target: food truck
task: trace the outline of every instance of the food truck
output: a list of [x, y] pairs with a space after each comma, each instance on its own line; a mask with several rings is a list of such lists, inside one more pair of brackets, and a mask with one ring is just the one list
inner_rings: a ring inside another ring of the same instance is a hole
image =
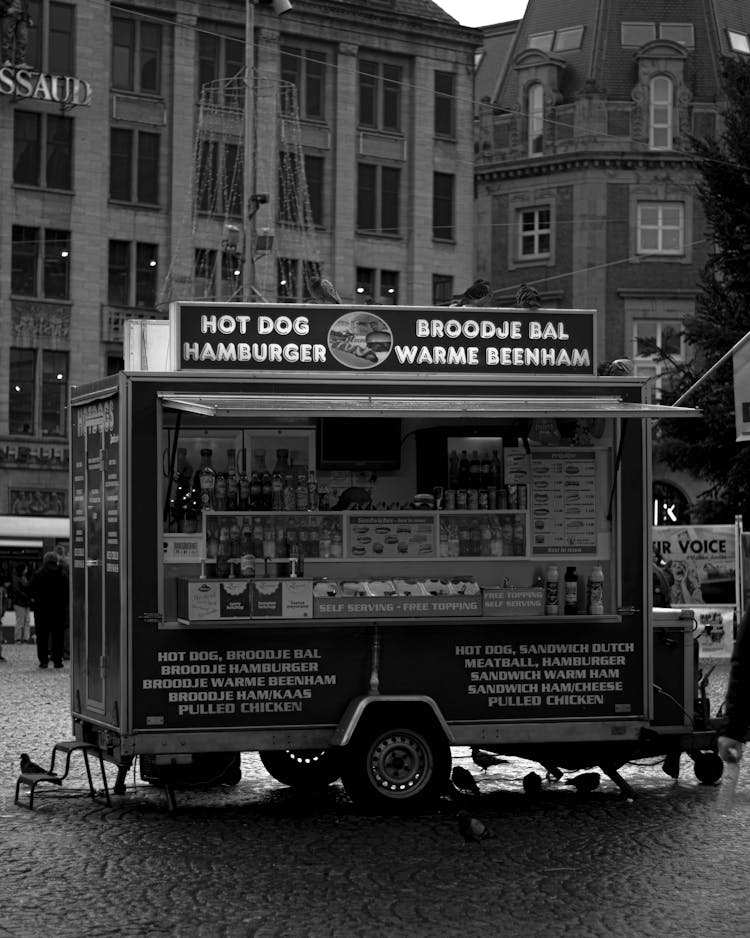
[[633, 758], [691, 753], [700, 779], [715, 780], [721, 773], [688, 611], [651, 609], [651, 426], [653, 419], [700, 416], [694, 409], [650, 404], [642, 378], [598, 375], [594, 310], [203, 303], [173, 303], [168, 321], [137, 322], [127, 337], [125, 371], [73, 391], [71, 402], [72, 718], [77, 740], [95, 744], [123, 775], [138, 756], [144, 778], [167, 787], [202, 773], [237, 781], [238, 753], [256, 751], [270, 774], [287, 785], [326, 784], [339, 778], [357, 807], [384, 811], [422, 808], [447, 790], [453, 747], [469, 746], [537, 761], [553, 770], [597, 766], [630, 794], [617, 769]]

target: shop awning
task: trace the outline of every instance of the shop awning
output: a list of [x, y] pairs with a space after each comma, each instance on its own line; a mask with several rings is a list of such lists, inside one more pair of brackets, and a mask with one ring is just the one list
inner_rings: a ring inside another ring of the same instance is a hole
[[472, 395], [443, 397], [425, 396], [316, 395], [312, 394], [246, 395], [174, 394], [164, 393], [160, 395], [164, 405], [174, 410], [213, 417], [253, 418], [282, 415], [286, 418], [315, 415], [336, 416], [423, 416], [434, 417], [461, 416], [497, 418], [520, 417], [536, 418], [570, 416], [589, 418], [613, 417], [626, 418], [672, 418], [701, 416], [700, 411], [694, 408], [622, 401], [618, 396], [572, 396], [540, 397]]

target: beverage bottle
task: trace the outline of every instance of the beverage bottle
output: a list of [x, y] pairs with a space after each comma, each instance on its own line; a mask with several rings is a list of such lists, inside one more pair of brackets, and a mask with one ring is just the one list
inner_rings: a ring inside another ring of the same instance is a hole
[[320, 531], [319, 546], [319, 555], [321, 558], [328, 559], [331, 555], [331, 533], [327, 524], [323, 523]]
[[253, 523], [252, 534], [252, 552], [255, 557], [263, 557], [263, 542], [264, 538], [263, 533], [263, 528], [260, 519], [256, 518]]
[[262, 556], [265, 558], [275, 558], [276, 554], [276, 542], [275, 529], [272, 521], [267, 520], [263, 527]]
[[343, 555], [343, 548], [342, 535], [340, 529], [335, 529], [331, 536], [331, 558], [341, 558]]
[[229, 534], [229, 530], [226, 526], [222, 526], [220, 530], [219, 537], [216, 561], [216, 574], [218, 578], [226, 578], [229, 573], [229, 560], [231, 556], [231, 552]]
[[525, 526], [520, 516], [515, 516], [512, 526], [512, 536], [513, 554], [517, 556], [523, 556], [525, 549]]
[[564, 614], [568, 615], [577, 613], [578, 609], [578, 581], [575, 566], [567, 566], [564, 581]]
[[492, 530], [489, 521], [486, 520], [482, 522], [480, 529], [481, 538], [480, 549], [481, 556], [486, 557], [491, 556], [492, 534]]
[[208, 524], [206, 534], [206, 557], [209, 559], [216, 559], [218, 551], [218, 535], [217, 526], [214, 524]]
[[216, 480], [216, 473], [211, 464], [212, 452], [210, 448], [201, 449], [201, 463], [194, 477], [193, 488], [195, 499], [201, 511], [214, 510], [214, 495]]
[[282, 496], [283, 502], [284, 511], [294, 511], [296, 507], [296, 494], [292, 472], [288, 471], [284, 479], [284, 484]]
[[311, 517], [308, 522], [309, 538], [309, 556], [316, 559], [319, 555], [320, 545], [320, 535], [319, 524], [317, 520]]
[[185, 533], [184, 524], [185, 512], [191, 506], [192, 500], [191, 492], [192, 468], [187, 460], [187, 450], [179, 447], [177, 454], [171, 502], [171, 530]]
[[286, 523], [280, 521], [275, 524], [275, 542], [276, 540], [275, 556], [282, 558], [288, 556], [287, 552], [288, 548], [287, 543]]
[[459, 530], [457, 524], [450, 524], [448, 530], [448, 557], [456, 557], [460, 556], [460, 551]]
[[243, 448], [241, 452], [240, 469], [238, 476], [238, 506], [239, 510], [246, 511], [250, 509], [250, 480], [246, 471], [246, 450]]
[[471, 459], [469, 463], [469, 489], [477, 489], [480, 487], [481, 469], [481, 463], [479, 457], [478, 450], [473, 450]]
[[487, 452], [483, 452], [480, 464], [480, 488], [486, 489], [490, 486], [491, 470], [491, 460]]
[[254, 576], [254, 561], [253, 540], [252, 531], [250, 526], [249, 519], [245, 518], [243, 524], [241, 531], [240, 550], [240, 571], [242, 576], [246, 577], [250, 577]]
[[228, 480], [225, 472], [218, 472], [216, 475], [214, 490], [214, 508], [218, 511], [223, 511], [227, 509]]
[[227, 482], [227, 510], [237, 510], [239, 506], [239, 480], [236, 463], [236, 451], [233, 449], [228, 449], [227, 467], [225, 471]]
[[307, 487], [307, 509], [310, 511], [317, 511], [319, 506], [318, 488], [314, 470], [310, 470], [308, 474]]
[[467, 452], [466, 450], [462, 450], [459, 462], [459, 488], [467, 488], [470, 483], [470, 463]]
[[460, 525], [458, 534], [459, 546], [459, 556], [463, 557], [471, 555], [471, 534], [469, 526], [466, 522], [462, 521]]
[[288, 449], [276, 449], [276, 461], [273, 472], [281, 474], [282, 478], [286, 476], [290, 469], [288, 458], [289, 453]]
[[545, 613], [548, 615], [559, 615], [559, 572], [557, 566], [552, 565], [547, 568], [546, 575], [545, 600]]
[[491, 474], [494, 479], [494, 483], [497, 488], [504, 484], [504, 476], [502, 463], [498, 454], [498, 450], [494, 448], [491, 460]]
[[477, 519], [474, 519], [471, 524], [470, 531], [470, 556], [481, 556], [481, 533], [479, 523]]
[[260, 472], [253, 470], [249, 481], [249, 506], [251, 510], [262, 510], [263, 502], [262, 491], [262, 477]]
[[241, 528], [238, 520], [235, 516], [231, 522], [229, 528], [230, 548], [231, 552], [230, 556], [233, 558], [239, 558], [241, 555]]
[[513, 556], [513, 527], [511, 517], [506, 515], [502, 519], [501, 526], [502, 552], [503, 556]]
[[603, 589], [604, 576], [601, 565], [595, 564], [588, 578], [588, 612], [592, 615], [604, 615]]
[[260, 504], [261, 510], [268, 511], [272, 510], [273, 498], [273, 485], [271, 472], [264, 468], [261, 477], [261, 502]]
[[449, 556], [448, 537], [448, 525], [442, 522], [440, 526], [439, 543], [439, 555], [441, 558], [445, 558]]
[[306, 511], [308, 507], [308, 498], [307, 475], [305, 471], [301, 470], [297, 470], [296, 481], [296, 494], [295, 499], [297, 511]]
[[309, 531], [305, 524], [301, 524], [299, 531], [299, 553], [301, 557], [310, 557], [310, 544]]
[[455, 490], [459, 487], [460, 471], [460, 460], [457, 452], [455, 449], [451, 451], [449, 459], [449, 483], [448, 487]]

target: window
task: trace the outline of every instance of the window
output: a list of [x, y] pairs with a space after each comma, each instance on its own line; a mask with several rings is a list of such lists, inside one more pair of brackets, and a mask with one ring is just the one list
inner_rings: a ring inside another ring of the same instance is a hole
[[212, 249], [196, 249], [194, 264], [194, 292], [196, 298], [216, 300], [231, 300], [241, 293], [242, 287], [242, 258], [236, 252], [224, 251], [220, 252]]
[[633, 321], [632, 354], [634, 365], [634, 373], [639, 376], [654, 377], [653, 385], [657, 398], [670, 386], [669, 375], [673, 370], [687, 360], [687, 346], [684, 336], [682, 322], [678, 320], [663, 320], [637, 319]]
[[278, 257], [277, 262], [277, 301], [282, 302], [299, 302], [310, 298], [309, 286], [313, 278], [320, 277], [320, 270], [318, 262], [289, 258]]
[[279, 221], [305, 226], [309, 223], [319, 226], [323, 226], [323, 180], [324, 158], [308, 154], [304, 154], [304, 176], [300, 171], [296, 152], [282, 151], [279, 157]]
[[551, 212], [548, 206], [521, 210], [518, 214], [519, 234], [519, 257], [526, 258], [549, 256], [551, 247]]
[[73, 5], [45, 0], [29, 0], [29, 14], [31, 21], [28, 31], [28, 38], [26, 60], [37, 69], [54, 74], [75, 75], [75, 9]]
[[52, 188], [70, 191], [72, 187], [73, 120], [68, 117], [38, 112], [30, 112], [17, 109], [14, 113], [14, 183], [42, 188]]
[[356, 272], [356, 285], [355, 294], [357, 302], [366, 303], [374, 303], [376, 294], [375, 280], [376, 276], [376, 270], [369, 268], [357, 267]]
[[690, 48], [694, 47], [694, 27], [692, 23], [659, 23], [659, 34], [660, 38], [674, 41]]
[[239, 145], [215, 141], [204, 141], [200, 144], [198, 174], [196, 189], [197, 208], [201, 212], [222, 216], [241, 217], [243, 200], [243, 169], [239, 154]]
[[281, 79], [289, 85], [281, 87], [282, 102], [281, 100], [282, 113], [294, 113], [294, 95], [289, 86], [293, 86], [296, 91], [296, 103], [300, 117], [310, 119], [322, 120], [325, 116], [324, 105], [325, 100], [326, 58], [325, 53], [299, 47], [284, 46], [281, 50]]
[[397, 235], [399, 231], [399, 204], [400, 170], [392, 167], [360, 163], [358, 167], [357, 211], [357, 228], [362, 231], [388, 235]]
[[401, 103], [402, 67], [384, 62], [361, 60], [359, 66], [359, 122], [361, 126], [387, 131], [401, 131]]
[[66, 433], [66, 416], [68, 385], [68, 352], [47, 349], [10, 348], [9, 404], [9, 433], [16, 434], [64, 437]]
[[453, 285], [454, 281], [452, 276], [441, 274], [433, 274], [432, 279], [432, 305], [439, 305], [447, 304], [451, 299], [453, 295]]
[[655, 39], [656, 37], [656, 24], [645, 22], [623, 22], [621, 25], [621, 44], [625, 47], [639, 47]]
[[198, 98], [221, 106], [241, 110], [244, 105], [244, 42], [237, 40], [201, 32], [198, 36]]
[[436, 71], [434, 78], [434, 90], [435, 94], [434, 103], [434, 132], [436, 136], [455, 138], [456, 128], [456, 100], [455, 96], [456, 76], [451, 72]]
[[108, 303], [112, 305], [146, 308], [154, 308], [156, 301], [157, 272], [158, 262], [158, 247], [152, 244], [113, 240], [109, 241], [108, 288]]
[[547, 52], [551, 51], [554, 38], [554, 32], [551, 31], [538, 34], [530, 35], [528, 42], [528, 48], [541, 50]]
[[573, 27], [562, 29], [556, 31], [553, 46], [553, 51], [558, 52], [568, 51], [577, 49], [581, 47], [584, 30], [582, 25]]
[[380, 287], [379, 302], [383, 304], [398, 305], [399, 299], [399, 272], [383, 270], [380, 273]]
[[542, 155], [543, 147], [544, 109], [544, 90], [542, 85], [537, 82], [531, 85], [527, 92], [527, 114], [528, 136], [528, 156]]
[[117, 128], [112, 128], [110, 132], [110, 198], [119, 201], [155, 205], [159, 204], [159, 164], [160, 138], [158, 134]]
[[654, 150], [667, 150], [672, 148], [672, 111], [673, 85], [671, 79], [662, 75], [651, 78], [650, 87], [650, 117], [649, 122], [650, 134], [649, 147]]
[[112, 62], [112, 85], [114, 89], [131, 91], [149, 94], [159, 94], [161, 85], [161, 25], [134, 17], [113, 17]]
[[355, 301], [366, 304], [389, 305], [397, 305], [399, 301], [399, 272], [384, 270], [379, 271], [373, 268], [356, 267], [356, 278]]
[[750, 42], [747, 34], [728, 30], [729, 43], [732, 50], [738, 52], [745, 54], [750, 54]]
[[13, 226], [11, 290], [14, 295], [69, 300], [70, 232], [53, 229], [41, 229], [24, 226]]
[[637, 214], [637, 254], [681, 255], [684, 251], [684, 205], [680, 203], [644, 203], [638, 203]]
[[437, 240], [453, 240], [455, 235], [454, 228], [454, 186], [455, 178], [452, 174], [434, 173], [433, 180], [433, 238]]

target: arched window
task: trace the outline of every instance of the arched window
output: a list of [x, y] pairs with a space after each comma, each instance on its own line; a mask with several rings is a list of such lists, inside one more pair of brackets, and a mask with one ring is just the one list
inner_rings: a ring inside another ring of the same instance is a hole
[[671, 79], [662, 74], [651, 79], [650, 86], [649, 141], [650, 150], [671, 150], [672, 144], [673, 84]]
[[528, 88], [527, 95], [528, 137], [528, 156], [541, 155], [543, 148], [544, 99], [544, 88], [539, 82], [533, 84]]

